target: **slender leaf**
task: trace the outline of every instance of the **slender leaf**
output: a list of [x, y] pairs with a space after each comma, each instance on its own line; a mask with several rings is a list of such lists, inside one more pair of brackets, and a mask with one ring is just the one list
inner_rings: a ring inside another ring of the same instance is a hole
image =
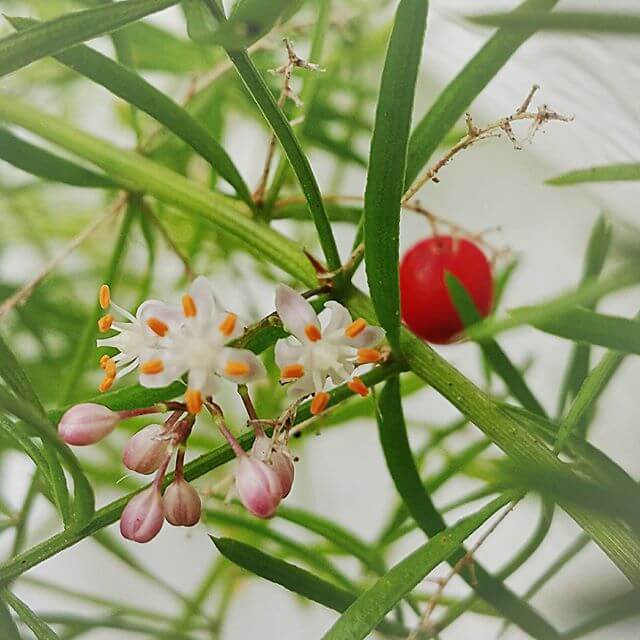
[[451, 557], [459, 546], [486, 521], [513, 498], [513, 494], [507, 494], [494, 500], [482, 509], [435, 536], [396, 565], [355, 601], [323, 637], [323, 640], [358, 640], [366, 637], [393, 607], [408, 594], [439, 564]]
[[473, 23], [488, 26], [516, 29], [533, 29], [537, 31], [584, 32], [591, 32], [635, 35], [640, 32], [640, 15], [634, 14], [560, 11], [549, 14], [528, 10], [518, 14], [510, 13], [502, 13], [474, 16], [469, 18]]
[[[239, 197], [252, 207], [252, 199], [248, 188], [233, 162], [224, 149], [209, 133], [206, 128], [175, 102], [134, 72], [124, 66], [93, 49], [84, 45], [78, 45], [55, 56], [61, 63], [99, 84], [117, 96], [151, 116], [184, 141], [211, 164], [214, 168], [236, 191]], [[11, 18], [12, 25], [20, 31], [29, 28], [38, 23], [34, 20], [21, 18]]]
[[603, 610], [599, 611], [583, 622], [565, 632], [564, 637], [568, 640], [574, 640], [593, 633], [595, 631], [614, 624], [625, 619], [632, 617], [636, 617], [640, 615], [640, 596], [637, 591], [632, 591], [607, 603], [609, 605]]
[[399, 275], [398, 271], [400, 206], [407, 156], [407, 150], [418, 70], [421, 58], [428, 8], [428, 0], [401, 0], [398, 6], [390, 39], [382, 77], [370, 153], [364, 208], [364, 231], [366, 272], [373, 303], [380, 321], [394, 350], [399, 350], [400, 308]]
[[[452, 129], [474, 100], [503, 67], [522, 44], [535, 33], [535, 29], [525, 27], [518, 30], [506, 28], [497, 31], [440, 94], [427, 113], [418, 124], [412, 133], [409, 148], [405, 187], [409, 187], [413, 183], [447, 134]], [[533, 11], [548, 12], [557, 4], [557, 0], [524, 0], [511, 14], [516, 15]]]
[[[595, 312], [585, 308], [576, 308], [540, 322], [532, 322], [533, 326], [545, 332], [577, 342], [602, 346], [614, 350], [626, 353], [640, 354], [640, 320], [624, 318]], [[521, 308], [516, 312], [525, 314], [529, 312], [527, 308]]]
[[[535, 413], [545, 416], [546, 412], [529, 388], [521, 373], [513, 364], [506, 354], [495, 340], [490, 339], [479, 341], [479, 345], [484, 355], [494, 370], [498, 374], [514, 397], [526, 408]], [[448, 290], [455, 307], [462, 320], [465, 328], [482, 321], [482, 317], [473, 300], [459, 279], [450, 273], [445, 273], [445, 279]]]
[[17, 396], [22, 398], [40, 412], [44, 411], [36, 392], [32, 384], [15, 356], [1, 336], [0, 337], [0, 376]]
[[54, 632], [52, 628], [15, 595], [7, 589], [3, 588], [0, 593], [2, 597], [17, 614], [33, 633], [37, 640], [59, 640], [59, 636]]
[[[582, 284], [599, 277], [604, 265], [611, 242], [612, 234], [611, 226], [604, 216], [600, 216], [596, 222], [592, 230], [586, 252], [582, 278]], [[576, 396], [589, 371], [591, 350], [589, 345], [575, 344], [573, 348], [561, 388], [558, 401], [558, 415], [562, 416], [568, 399]], [[582, 429], [586, 428], [586, 421], [582, 420], [581, 425]], [[588, 308], [595, 308], [594, 304]]]
[[212, 43], [221, 45], [232, 51], [239, 51], [249, 46], [268, 33], [283, 14], [296, 0], [272, 0], [268, 2], [261, 0], [240, 0], [228, 20], [221, 23], [209, 39]]
[[17, 168], [44, 179], [80, 187], [97, 188], [110, 188], [115, 185], [108, 177], [102, 176], [37, 146], [23, 140], [6, 129], [0, 126], [0, 159], [4, 160]]
[[175, 4], [179, 0], [126, 0], [117, 3], [67, 14], [18, 33], [9, 35], [0, 40], [0, 77], [10, 73], [44, 57], [58, 53], [67, 48], [95, 37], [109, 33], [138, 20], [150, 14], [155, 13]]
[[[325, 210], [320, 190], [308, 159], [304, 153], [285, 115], [278, 105], [273, 95], [251, 60], [246, 51], [226, 50], [243, 82], [279, 141], [297, 177], [308, 204], [329, 269], [337, 270], [342, 266], [331, 226]], [[204, 0], [215, 18], [224, 24], [225, 17], [216, 0]], [[335, 280], [337, 285], [341, 282], [342, 277], [338, 274]]]
[[[429, 537], [437, 536], [446, 529], [446, 524], [430, 498], [421, 481], [414, 462], [409, 444], [404, 420], [397, 376], [388, 380], [380, 395], [378, 407], [378, 417], [379, 433], [387, 465], [399, 493], [415, 521]], [[461, 571], [460, 576], [476, 590], [478, 594], [497, 610], [535, 638], [546, 639], [558, 637], [557, 632], [538, 614], [514, 594], [499, 580], [495, 578], [480, 565], [476, 563], [474, 574], [467, 569]], [[466, 555], [466, 550], [461, 547], [452, 550], [449, 562], [452, 566]]]
[[[357, 594], [335, 586], [309, 572], [287, 562], [271, 556], [256, 548], [244, 543], [227, 538], [218, 538], [211, 536], [216, 548], [228, 559], [246, 570], [274, 583], [281, 585], [286, 589], [336, 611], [343, 612], [356, 600]], [[380, 630], [398, 631], [398, 627], [380, 624]], [[406, 630], [400, 630], [403, 636], [407, 634]]]
[[587, 169], [575, 170], [547, 180], [546, 184], [557, 186], [565, 186], [593, 182], [634, 181], [640, 180], [640, 163], [627, 163], [593, 167]]
[[4, 599], [5, 598], [0, 598], [0, 637], [4, 638], [7, 640], [22, 640], [18, 628]]

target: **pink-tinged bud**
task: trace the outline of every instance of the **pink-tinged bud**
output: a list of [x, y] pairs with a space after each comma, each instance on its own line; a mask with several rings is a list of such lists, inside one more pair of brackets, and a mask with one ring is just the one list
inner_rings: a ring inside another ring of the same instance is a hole
[[126, 468], [142, 474], [149, 474], [157, 470], [166, 457], [169, 444], [169, 439], [167, 438], [162, 425], [155, 424], [151, 424], [141, 430], [132, 437], [128, 442], [123, 453], [123, 462]]
[[91, 403], [83, 403], [74, 406], [65, 412], [59, 424], [58, 431], [61, 438], [70, 445], [81, 446], [93, 444], [101, 440], [111, 433], [120, 421], [119, 414], [102, 405]]
[[264, 462], [245, 455], [239, 456], [235, 477], [236, 488], [242, 503], [251, 513], [261, 518], [268, 518], [274, 514], [281, 500], [282, 489], [278, 475], [273, 468]]
[[164, 520], [164, 513], [162, 499], [159, 489], [154, 485], [132, 498], [122, 513], [120, 524], [120, 530], [123, 537], [136, 542], [143, 543], [147, 542], [154, 538], [162, 528]]
[[202, 509], [201, 499], [196, 489], [182, 478], [175, 480], [168, 488], [164, 495], [164, 512], [166, 520], [172, 525], [190, 527], [196, 525], [200, 520]]
[[295, 470], [293, 461], [289, 452], [281, 446], [271, 453], [270, 464], [278, 476], [281, 486], [281, 498], [284, 499], [289, 495], [293, 483]]

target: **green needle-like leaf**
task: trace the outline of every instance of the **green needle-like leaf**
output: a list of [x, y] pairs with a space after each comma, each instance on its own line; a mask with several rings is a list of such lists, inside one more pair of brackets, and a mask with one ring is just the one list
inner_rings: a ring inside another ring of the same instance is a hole
[[[640, 321], [636, 319], [631, 319], [599, 313], [583, 308], [576, 308], [572, 310], [540, 322], [532, 322], [533, 326], [545, 332], [577, 342], [602, 346], [614, 350], [626, 353], [640, 354]], [[522, 308], [523, 313], [527, 312], [527, 308]]]
[[511, 13], [500, 13], [468, 17], [471, 22], [482, 25], [514, 29], [533, 29], [537, 31], [584, 32], [611, 33], [616, 34], [640, 34], [640, 15], [636, 14], [558, 11], [551, 14], [543, 13], [533, 10], [528, 10], [517, 14]]
[[[483, 353], [493, 369], [501, 378], [513, 396], [526, 408], [535, 413], [546, 416], [545, 410], [531, 391], [519, 370], [511, 361], [496, 341], [491, 339], [478, 342]], [[482, 317], [473, 300], [459, 279], [450, 273], [445, 273], [445, 279], [448, 290], [455, 307], [459, 314], [465, 327], [469, 327], [481, 321]]]
[[437, 535], [397, 564], [354, 602], [323, 637], [323, 640], [358, 640], [366, 637], [393, 607], [411, 591], [434, 568], [443, 561], [448, 559], [464, 541], [496, 512], [514, 498], [514, 494], [507, 494], [496, 499], [480, 510]]
[[546, 184], [557, 186], [565, 186], [593, 182], [640, 181], [640, 163], [627, 163], [625, 164], [617, 164], [587, 168], [588, 169], [575, 170], [547, 180]]
[[[252, 207], [253, 203], [248, 187], [233, 162], [224, 149], [209, 133], [205, 127], [174, 101], [131, 70], [86, 45], [78, 45], [55, 56], [60, 62], [104, 87], [115, 95], [148, 114], [188, 144], [212, 165], [215, 170], [235, 189], [239, 197]], [[10, 18], [12, 25], [20, 31], [38, 24], [35, 20], [20, 18]]]
[[4, 128], [0, 128], [0, 159], [4, 160], [17, 168], [44, 179], [79, 187], [96, 188], [111, 188], [115, 186], [109, 178], [90, 171], [68, 160], [23, 140]]
[[[411, 136], [405, 182], [405, 188], [413, 183], [447, 134], [452, 129], [474, 100], [496, 75], [523, 43], [535, 33], [535, 29], [526, 26], [518, 30], [506, 28], [497, 31], [440, 94], [427, 113], [415, 128]], [[511, 13], [515, 15], [536, 10], [542, 13], [552, 10], [558, 0], [525, 0]]]
[[37, 640], [60, 640], [58, 635], [54, 632], [52, 628], [8, 589], [4, 588], [0, 592], [2, 599], [7, 602], [16, 613], [33, 633]]
[[0, 40], [0, 77], [10, 73], [44, 57], [58, 53], [65, 49], [95, 37], [109, 33], [136, 21], [146, 16], [176, 4], [179, 0], [127, 0], [117, 3], [67, 14], [18, 33], [7, 36]]
[[372, 298], [380, 323], [387, 332], [387, 337], [394, 350], [399, 350], [400, 307], [399, 276], [398, 272], [400, 208], [416, 82], [426, 27], [428, 0], [401, 0], [396, 13], [393, 30], [390, 39], [382, 77], [370, 153], [364, 209], [364, 231], [366, 272]]
[[6, 638], [6, 640], [22, 640], [19, 631], [8, 607], [3, 598], [0, 598], [0, 629], [1, 637]]

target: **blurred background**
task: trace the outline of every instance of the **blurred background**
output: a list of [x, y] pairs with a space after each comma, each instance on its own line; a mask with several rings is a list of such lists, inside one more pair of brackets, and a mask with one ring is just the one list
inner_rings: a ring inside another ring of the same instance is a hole
[[[546, 186], [544, 180], [575, 168], [636, 160], [640, 152], [640, 48], [634, 38], [540, 33], [527, 41], [470, 109], [478, 124], [512, 113], [534, 83], [542, 86], [534, 101], [575, 117], [573, 123], [551, 123], [519, 152], [505, 139], [491, 139], [461, 154], [442, 171], [440, 184], [429, 184], [420, 194], [420, 202], [442, 217], [476, 232], [499, 227], [486, 238], [511, 249], [520, 264], [505, 294], [503, 309], [542, 301], [580, 281], [584, 252], [592, 225], [601, 213], [638, 223], [639, 188], [635, 182], [584, 188]], [[396, 500], [372, 419], [361, 419], [305, 437], [297, 445], [297, 480], [287, 504], [330, 516], [367, 540], [374, 540]], [[33, 277], [97, 213], [106, 212], [109, 204], [100, 193], [41, 183], [3, 163], [0, 168], [0, 285], [7, 293]], [[74, 339], [57, 317], [62, 307], [77, 328], [89, 312], [117, 228], [109, 222], [68, 257], [57, 274], [45, 282], [29, 304], [42, 305], [39, 326], [31, 328], [18, 313], [2, 320], [12, 335], [14, 349], [33, 364], [29, 372], [49, 402], [54, 403]], [[124, 147], [136, 146], [126, 107], [103, 90], [44, 61], [2, 82], [30, 101]], [[32, 570], [27, 576], [172, 614], [183, 606], [167, 590], [121, 563], [92, 540], [86, 540]], [[286, 640], [319, 638], [336, 616], [257, 579], [239, 580], [233, 575], [234, 593], [219, 637], [231, 640], [255, 638]], [[492, 32], [470, 24], [464, 17], [472, 13], [512, 9], [513, 1], [432, 0], [415, 112], [417, 119]], [[589, 545], [531, 601], [561, 630], [585, 618], [604, 597], [624, 592], [625, 579], [595, 546]], [[190, 531], [166, 527], [151, 545], [123, 545], [143, 566], [184, 594], [197, 590], [217, 554], [207, 535], [223, 530], [218, 523], [205, 521]], [[193, 270], [209, 276], [219, 297], [250, 321], [272, 311], [274, 284], [256, 263], [207, 236], [193, 253]], [[636, 397], [640, 366], [634, 357], [628, 358], [599, 404], [591, 440], [636, 478], [640, 477], [640, 435]], [[501, 344], [516, 364], [531, 362], [527, 381], [552, 413], [572, 343], [526, 328], [503, 334]], [[180, 260], [160, 241], [150, 274], [145, 237], [136, 229], [125, 258], [128, 276], [118, 290], [116, 301], [134, 304], [141, 280], [148, 278], [151, 295], [175, 301], [184, 282]], [[250, 185], [258, 184], [268, 137], [262, 125], [245, 106], [227, 115], [223, 143]], [[527, 497], [482, 548], [478, 557], [490, 567], [500, 566], [523, 543], [540, 515], [540, 500]], [[551, 531], [532, 559], [507, 582], [521, 594], [580, 532], [574, 522], [557, 508]], [[347, 161], [338, 165], [318, 144], [311, 147], [311, 161], [325, 193], [363, 194], [365, 169]], [[427, 388], [407, 401], [407, 414], [417, 448], [426, 441], [423, 425], [446, 425], [458, 416], [445, 400]], [[97, 609], [68, 595], [21, 579], [15, 591], [40, 612], [91, 615]], [[31, 465], [16, 453], [2, 457], [2, 497], [18, 508], [29, 485]], [[461, 618], [441, 635], [442, 639], [494, 638], [501, 625], [494, 618], [472, 614]], [[370, 8], [370, 28], [385, 23], [395, 3], [335, 2], [335, 17], [344, 22]], [[11, 15], [45, 16], [80, 5], [70, 2], [0, 0], [0, 9]], [[483, 379], [477, 349], [472, 343], [437, 348], [449, 361], [477, 381]], [[447, 444], [447, 451], [428, 456], [426, 474], [436, 473], [445, 459], [481, 437], [480, 432], [470, 425]], [[150, 70], [143, 75], [178, 100], [188, 91], [190, 74]], [[473, 470], [446, 483], [434, 494], [437, 505], [446, 505], [478, 484]], [[32, 515], [29, 545], [51, 534], [58, 526], [49, 505], [41, 501]], [[601, 310], [631, 317], [638, 310], [638, 290], [607, 296]], [[401, 239], [403, 250], [430, 233], [427, 223], [420, 217], [405, 211]], [[186, 39], [183, 14], [176, 7], [149, 18], [148, 22]], [[640, 637], [638, 618], [632, 618], [588, 637], [632, 640]], [[193, 230], [177, 215], [171, 226], [174, 239], [188, 252]], [[123, 630], [97, 629], [82, 635], [89, 640], [141, 637]], [[126, 491], [127, 480], [119, 485], [105, 481], [98, 495], [101, 506]], [[397, 561], [424, 539], [416, 531], [393, 550]], [[336, 225], [342, 256], [350, 251], [353, 226]], [[304, 239], [312, 232], [306, 226], [278, 220], [277, 227]], [[271, 39], [262, 68], [283, 58], [277, 38]], [[382, 58], [376, 54], [365, 70], [373, 88], [377, 86]], [[353, 151], [366, 158], [369, 149], [366, 130], [351, 140]], [[561, 0], [561, 8], [602, 9], [602, 2]], [[608, 1], [607, 11], [636, 11], [638, 2]], [[303, 540], [301, 530], [278, 520], [272, 526]], [[111, 56], [112, 42], [103, 37], [90, 44]], [[225, 595], [218, 589], [205, 606], [213, 613]], [[11, 534], [0, 535], [0, 551], [6, 556], [12, 547]], [[291, 35], [301, 56], [308, 53], [308, 39]], [[451, 595], [465, 594], [465, 583], [454, 580], [446, 591]], [[204, 491], [223, 476], [206, 476], [196, 484]], [[71, 304], [48, 309], [45, 302], [58, 295]], [[194, 160], [188, 171], [197, 180], [206, 169]], [[448, 523], [467, 512], [467, 507], [447, 513]], [[43, 347], [48, 350], [48, 364], [39, 368]], [[510, 627], [507, 638], [526, 637]], [[89, 389], [99, 377], [97, 372], [85, 382]], [[56, 322], [61, 327], [39, 338]], [[355, 280], [364, 286], [362, 270]]]

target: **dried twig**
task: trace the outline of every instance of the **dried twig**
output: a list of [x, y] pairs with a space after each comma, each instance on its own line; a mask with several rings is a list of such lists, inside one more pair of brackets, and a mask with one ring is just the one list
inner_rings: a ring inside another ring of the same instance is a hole
[[460, 560], [455, 564], [444, 578], [437, 580], [438, 588], [431, 597], [429, 601], [418, 626], [409, 636], [407, 640], [416, 640], [423, 633], [436, 631], [430, 621], [430, 617], [442, 596], [445, 588], [454, 576], [459, 574], [462, 570], [468, 566], [473, 567], [473, 557], [480, 547], [497, 528], [504, 519], [510, 514], [521, 499], [521, 496], [511, 503], [507, 509], [496, 520], [482, 535], [478, 540]]
[[517, 150], [523, 148], [513, 132], [511, 124], [516, 121], [527, 120], [532, 122], [526, 139], [530, 141], [543, 124], [550, 121], [559, 121], [570, 122], [573, 117], [563, 115], [551, 110], [545, 105], [539, 106], [536, 111], [529, 111], [530, 104], [535, 93], [539, 89], [538, 85], [534, 85], [521, 105], [511, 115], [502, 118], [483, 127], [477, 127], [468, 112], [466, 116], [467, 134], [419, 178], [414, 183], [403, 196], [402, 202], [406, 204], [428, 181], [439, 182], [438, 173], [456, 154], [481, 140], [493, 137], [499, 137], [504, 132]]
[[33, 278], [19, 290], [4, 301], [0, 307], [0, 320], [4, 317], [14, 308], [19, 305], [23, 305], [38, 287], [52, 272], [56, 270], [73, 251], [92, 234], [105, 222], [122, 211], [128, 199], [128, 194], [121, 191], [110, 210], [104, 215], [94, 220], [70, 241], [61, 253], [56, 256]]
[[[298, 56], [289, 40], [285, 37], [283, 41], [285, 45], [287, 53], [287, 62], [283, 65], [273, 70], [271, 72], [283, 76], [283, 86], [278, 101], [278, 105], [281, 110], [284, 106], [287, 99], [292, 100], [296, 106], [300, 107], [303, 102], [293, 89], [291, 85], [293, 70], [297, 68], [305, 69], [311, 71], [325, 71], [318, 65], [307, 61]], [[268, 145], [268, 149], [262, 174], [258, 186], [254, 192], [253, 197], [255, 202], [259, 207], [263, 202], [275, 151], [276, 138], [275, 134], [271, 134]]]

